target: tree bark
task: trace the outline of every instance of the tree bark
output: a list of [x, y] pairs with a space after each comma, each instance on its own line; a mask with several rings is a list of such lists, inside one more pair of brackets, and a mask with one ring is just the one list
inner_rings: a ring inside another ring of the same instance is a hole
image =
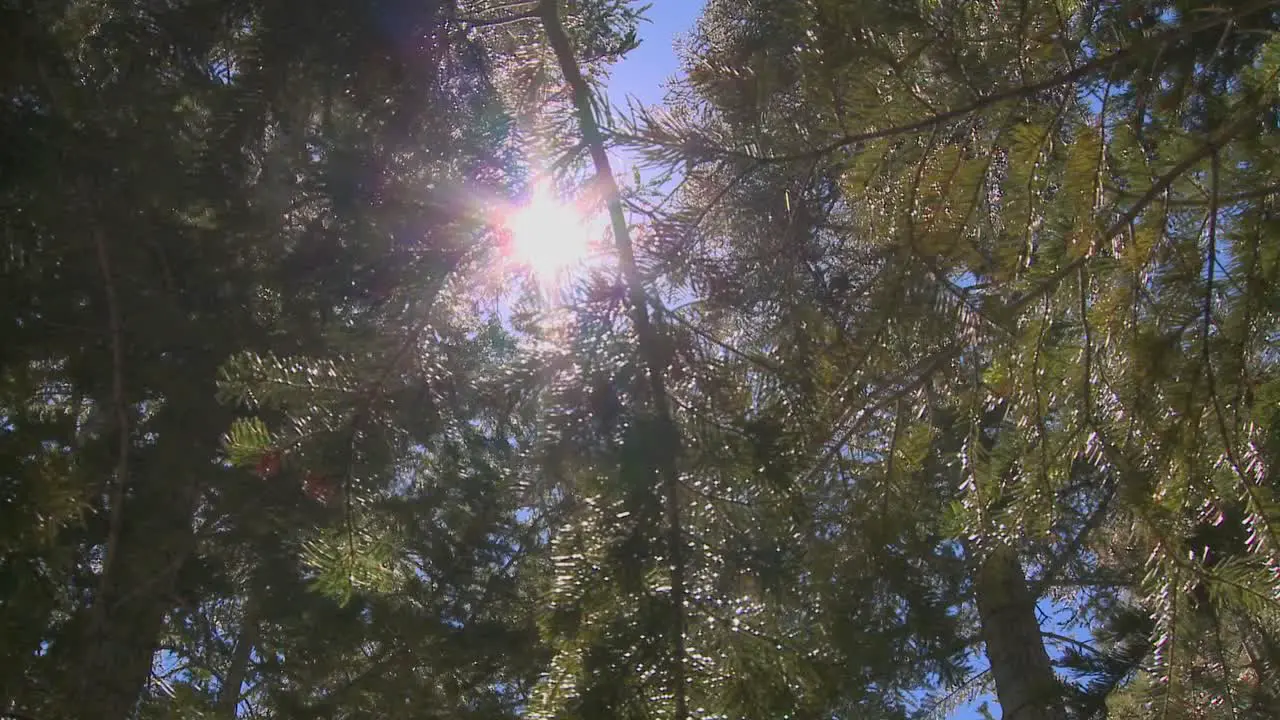
[[977, 584], [977, 604], [988, 658], [1004, 720], [1066, 720], [1061, 689], [1044, 646], [1036, 613], [1036, 599], [1029, 590], [1024, 572], [1015, 550], [1007, 546], [1000, 546], [992, 551], [979, 569]]

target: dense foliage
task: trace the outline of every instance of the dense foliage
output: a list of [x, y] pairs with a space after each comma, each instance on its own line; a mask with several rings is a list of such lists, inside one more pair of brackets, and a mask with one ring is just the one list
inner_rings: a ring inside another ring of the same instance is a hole
[[[645, 7], [622, 0], [160, 0], [144, 3], [6, 1], [0, 18], [0, 713], [19, 718], [944, 718], [972, 700], [1010, 720], [1085, 718], [1272, 718], [1280, 716], [1280, 239], [1280, 2], [1263, 0], [710, 0], [683, 44], [683, 71], [660, 108], [611, 108], [601, 87], [610, 65], [643, 40]], [[596, 258], [551, 289], [513, 257], [503, 219], [537, 181], [605, 219]], [[624, 152], [640, 164], [629, 179], [612, 164]]]

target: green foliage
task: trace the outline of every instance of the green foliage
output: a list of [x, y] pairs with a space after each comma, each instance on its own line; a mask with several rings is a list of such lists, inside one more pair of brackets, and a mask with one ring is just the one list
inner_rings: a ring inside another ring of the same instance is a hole
[[[524, 2], [163, 2], [117, 6], [77, 0], [0, 9], [0, 637], [0, 709], [34, 717], [160, 717], [929, 718], [1054, 687], [1027, 706], [1046, 717], [1261, 718], [1280, 714], [1280, 491], [1273, 468], [1280, 456], [1280, 254], [1275, 195], [1280, 18], [1271, 2], [710, 0], [685, 46], [685, 70], [664, 107], [618, 112], [600, 93], [609, 65], [642, 41], [644, 6], [621, 0], [566, 0], [555, 5], [573, 57], [549, 45], [546, 7]], [[525, 292], [491, 227], [532, 170], [585, 200], [620, 200], [635, 231], [635, 269], [614, 252], [554, 293]], [[601, 154], [580, 125], [585, 111], [646, 164], [618, 199], [583, 164]], [[1000, 631], [1027, 623], [1016, 663]], [[564, 90], [579, 65], [590, 97]], [[1059, 675], [1032, 666], [1048, 647]], [[1041, 621], [1046, 605], [1071, 620]]]
[[[775, 379], [777, 396], [797, 406], [813, 395], [845, 410], [833, 418], [806, 408], [794, 437], [817, 436], [825, 447], [805, 476], [831, 475], [842, 455], [901, 485], [928, 480], [942, 501], [931, 527], [975, 557], [991, 543], [1012, 543], [1045, 572], [1038, 589], [1103, 575], [1106, 586], [1056, 599], [1081, 613], [1112, 613], [1104, 600], [1121, 586], [1138, 598], [1157, 628], [1153, 658], [1161, 707], [1194, 708], [1230, 669], [1195, 666], [1206, 609], [1225, 617], [1264, 617], [1277, 597], [1272, 553], [1274, 493], [1253, 415], [1266, 407], [1254, 393], [1272, 380], [1274, 316], [1257, 314], [1274, 293], [1274, 282], [1238, 265], [1256, 256], [1272, 200], [1253, 172], [1275, 166], [1268, 139], [1276, 86], [1256, 80], [1274, 42], [1275, 16], [1260, 4], [1209, 9], [1178, 3], [723, 3], [711, 3], [690, 46], [682, 108], [640, 114], [624, 139], [657, 164], [683, 162], [688, 176], [661, 219], [652, 262], [694, 294], [736, 354], [766, 359], [752, 371]], [[916, 478], [901, 475], [902, 432], [923, 417], [931, 441], [912, 463]], [[1225, 523], [1244, 532], [1228, 544], [1201, 544], [1198, 527], [1225, 512]], [[1227, 655], [1247, 650], [1262, 660], [1260, 640], [1223, 631]], [[1147, 585], [1139, 562], [1114, 557], [1112, 541], [1149, 560]], [[1085, 693], [1104, 697], [1133, 675], [1126, 671]], [[860, 533], [879, 527], [885, 512], [852, 518]], [[837, 331], [829, 341], [806, 318], [816, 314]], [[810, 508], [827, 501], [817, 490], [804, 492]], [[726, 278], [752, 278], [730, 291]]]
[[241, 418], [233, 422], [227, 433], [224, 444], [228, 461], [243, 468], [259, 463], [265, 455], [273, 449], [274, 444], [269, 430], [261, 420], [256, 418]]
[[303, 563], [316, 570], [315, 587], [318, 592], [337, 598], [340, 603], [348, 603], [354, 593], [390, 592], [397, 588], [404, 570], [399, 567], [400, 540], [393, 535], [366, 525], [358, 530], [331, 530], [307, 541], [302, 548]]

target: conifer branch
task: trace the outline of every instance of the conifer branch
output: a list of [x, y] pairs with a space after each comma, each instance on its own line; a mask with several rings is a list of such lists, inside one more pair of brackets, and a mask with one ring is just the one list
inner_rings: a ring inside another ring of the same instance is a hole
[[1059, 643], [1072, 646], [1092, 654], [1099, 655], [1103, 655], [1102, 651], [1099, 650], [1087, 642], [1052, 632], [1042, 630], [1041, 635], [1047, 639]]
[[1217, 609], [1210, 605], [1208, 611], [1213, 626], [1214, 646], [1216, 657], [1216, 664], [1220, 673], [1220, 682], [1224, 690], [1232, 720], [1239, 717], [1238, 705], [1229, 672], [1229, 667], [1226, 648], [1222, 630], [1222, 619]]
[[[1031, 383], [1035, 404], [1035, 419], [1039, 440], [1038, 445], [1040, 460], [1039, 478], [1042, 488], [1047, 490], [1050, 486], [1048, 475], [1049, 462], [1048, 448], [1050, 436], [1045, 416], [1044, 395], [1041, 370], [1041, 362], [1045, 353], [1044, 346], [1048, 330], [1052, 322], [1050, 315], [1050, 305], [1047, 301], [1044, 305], [1044, 312], [1033, 355]], [[1088, 373], [1086, 356], [1086, 378]]]
[[1211, 195], [1207, 221], [1208, 227], [1208, 238], [1206, 280], [1202, 311], [1202, 345], [1201, 350], [1203, 364], [1210, 377], [1210, 385], [1213, 385], [1210, 348], [1210, 333], [1212, 322], [1212, 306], [1217, 258], [1217, 244], [1219, 172], [1219, 153], [1213, 152], [1211, 164]]
[[533, 5], [535, 6], [531, 11], [536, 13], [536, 4], [538, 0], [513, 0], [510, 2], [496, 3], [483, 8], [483, 10], [492, 11], [508, 10], [513, 8]]
[[[967, 347], [962, 343], [956, 342], [933, 354], [924, 362], [914, 378], [901, 388], [862, 408], [855, 419], [828, 449], [806, 475], [806, 480], [812, 480], [835, 458], [870, 416], [898, 399], [921, 387], [936, 371], [961, 355]], [[1212, 137], [1198, 149], [1185, 157], [1162, 176], [1151, 188], [1105, 231], [1104, 237], [1113, 237], [1128, 228], [1156, 198], [1199, 161], [1215, 152], [1227, 143], [1243, 125], [1247, 116], [1242, 116]], [[1011, 301], [1000, 309], [1006, 321], [1013, 318], [1030, 304], [1050, 293], [1067, 277], [1081, 268], [1090, 256], [1086, 253], [1061, 267], [1034, 287]]]
[[1041, 575], [1031, 586], [1033, 596], [1039, 598], [1050, 587], [1055, 586], [1060, 575], [1072, 558], [1076, 557], [1088, 536], [1101, 525], [1118, 489], [1118, 483], [1113, 474], [1109, 473], [1102, 498], [1084, 521], [1066, 548], [1053, 559]]
[[606, 149], [604, 137], [595, 118], [591, 93], [559, 16], [558, 0], [542, 0], [539, 7], [544, 29], [565, 80], [572, 92], [573, 102], [583, 139], [593, 163], [599, 185], [608, 208], [620, 266], [626, 283], [639, 346], [647, 366], [652, 406], [663, 435], [663, 450], [656, 461], [666, 496], [672, 613], [671, 639], [673, 655], [672, 690], [674, 701], [673, 720], [686, 720], [688, 716], [685, 662], [685, 575], [682, 521], [680, 503], [680, 483], [676, 461], [680, 444], [669, 406], [663, 373], [666, 364], [657, 335], [650, 320], [644, 282], [634, 255], [634, 250], [618, 187]]
[[816, 478], [840, 453], [853, 437], [872, 416], [918, 390], [939, 370], [959, 354], [959, 345], [954, 345], [933, 354], [923, 363], [914, 377], [898, 388], [865, 405], [812, 468], [806, 473], [803, 483], [807, 484]]
[[991, 671], [989, 667], [972, 674], [956, 685], [943, 696], [918, 713], [921, 718], [935, 718], [942, 720], [948, 717], [953, 713], [957, 706], [977, 695], [990, 681]]
[[[1103, 238], [1113, 238], [1122, 232], [1138, 219], [1151, 203], [1197, 163], [1224, 147], [1243, 126], [1248, 116], [1241, 116], [1219, 133], [1213, 136], [1196, 150], [1186, 156], [1163, 175], [1126, 211], [1105, 230]], [[1003, 309], [1011, 318], [1032, 302], [1052, 291], [1062, 280], [1085, 264], [1091, 255], [1086, 253], [1060, 268], [1033, 288], [1010, 302]]]
[[1266, 536], [1266, 541], [1257, 543], [1253, 550], [1258, 551], [1265, 549], [1274, 554], [1280, 551], [1280, 534], [1267, 515], [1267, 505], [1263, 501], [1236, 449], [1235, 434], [1229, 426], [1218, 389], [1210, 351], [1210, 333], [1212, 321], [1212, 305], [1215, 277], [1217, 233], [1219, 178], [1219, 155], [1215, 152], [1211, 165], [1211, 193], [1208, 223], [1208, 258], [1205, 296], [1203, 300], [1202, 359], [1207, 378], [1208, 392], [1225, 456], [1230, 466], [1240, 483], [1248, 503], [1246, 509], [1260, 528], [1253, 531], [1258, 534]]
[[1004, 102], [1028, 97], [1047, 90], [1077, 82], [1095, 73], [1113, 66], [1151, 47], [1163, 48], [1187, 35], [1224, 24], [1228, 24], [1273, 6], [1274, 0], [1264, 0], [1252, 4], [1235, 13], [1213, 13], [1206, 19], [1199, 22], [1186, 24], [1116, 51], [1106, 56], [1087, 62], [1072, 69], [1039, 81], [988, 94], [960, 107], [896, 126], [861, 133], [849, 134], [813, 150], [781, 155], [753, 158], [762, 164], [785, 163], [821, 157], [853, 145], [926, 130]]
[[693, 493], [707, 500], [714, 502], [720, 502], [748, 508], [753, 508], [757, 506], [756, 502], [735, 499], [705, 491], [690, 483], [681, 480], [681, 485]]
[[700, 409], [672, 394], [670, 398], [672, 403], [690, 417], [690, 421], [714, 428], [724, 433], [740, 437], [747, 437], [741, 429], [726, 424], [714, 418], [707, 419]]
[[512, 24], [526, 20], [538, 19], [539, 15], [536, 11], [529, 11], [515, 15], [506, 17], [486, 19], [472, 18], [460, 18], [459, 22], [463, 23], [472, 28], [489, 27], [497, 27]]
[[765, 357], [737, 348], [725, 341], [721, 340], [710, 332], [699, 327], [690, 320], [675, 312], [669, 311], [665, 314], [687, 328], [695, 335], [720, 348], [730, 355], [735, 356], [755, 366], [772, 373], [781, 373], [783, 369]]
[[[761, 166], [753, 163], [747, 165], [739, 170], [708, 199], [701, 206], [692, 218], [680, 224], [684, 231], [680, 241], [688, 241], [721, 202], [741, 183]], [[649, 209], [640, 207], [634, 203], [627, 200], [627, 205], [634, 211], [653, 220], [659, 220], [662, 216], [662, 210], [689, 181], [690, 175], [685, 174], [675, 189], [655, 208]]]
[[[1263, 199], [1274, 196], [1280, 195], [1280, 184], [1272, 184], [1255, 189], [1217, 196], [1216, 202], [1221, 206], [1257, 199]], [[1184, 198], [1172, 198], [1167, 201], [1168, 206], [1180, 208], [1204, 208], [1214, 201], [1210, 198], [1198, 199], [1182, 197]], [[1133, 191], [1108, 186], [1104, 188], [1110, 193], [1121, 199], [1133, 199], [1141, 196]]]

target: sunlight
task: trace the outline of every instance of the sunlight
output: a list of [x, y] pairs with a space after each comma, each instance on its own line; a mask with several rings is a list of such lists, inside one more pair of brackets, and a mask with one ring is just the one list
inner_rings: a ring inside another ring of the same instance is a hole
[[548, 287], [556, 284], [564, 273], [583, 263], [589, 254], [595, 230], [578, 209], [557, 199], [547, 184], [538, 182], [527, 204], [510, 213], [505, 222], [506, 227], [510, 234], [511, 251], [517, 261], [530, 269], [541, 286]]

